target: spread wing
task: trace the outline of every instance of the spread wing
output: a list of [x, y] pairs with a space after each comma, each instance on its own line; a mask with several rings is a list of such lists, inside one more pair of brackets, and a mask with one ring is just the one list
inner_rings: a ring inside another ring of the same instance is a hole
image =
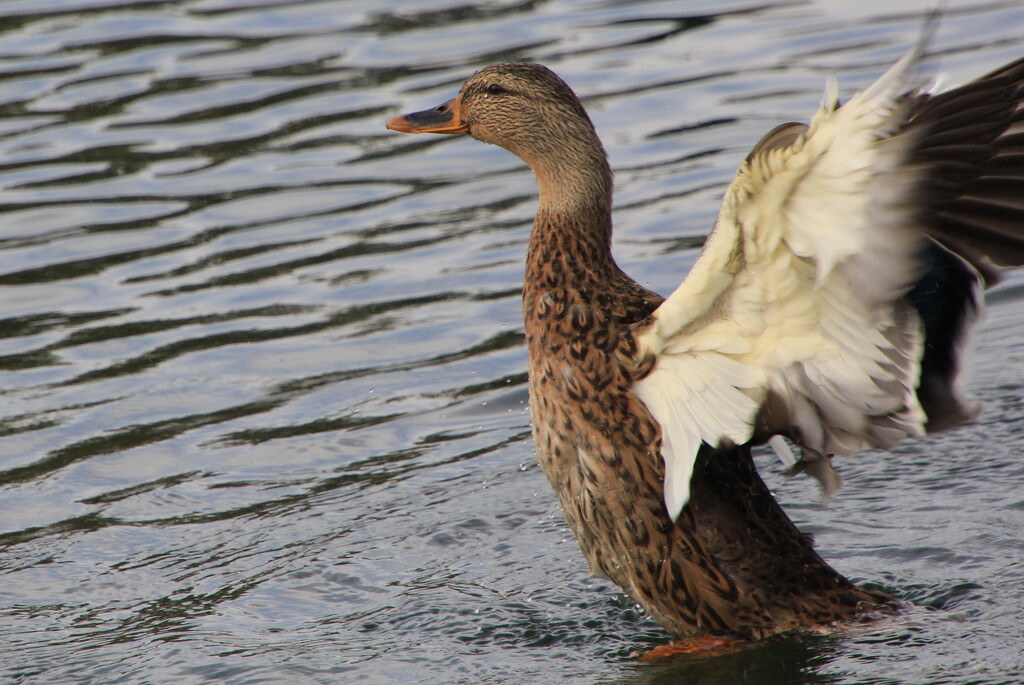
[[[942, 95], [905, 94], [908, 72], [920, 58], [924, 40], [877, 81], [840, 108], [832, 90], [809, 125], [789, 124], [772, 131], [745, 161], [726, 193], [716, 225], [693, 269], [676, 291], [635, 331], [640, 356], [655, 355], [654, 369], [633, 388], [662, 428], [662, 456], [666, 463], [665, 502], [673, 519], [687, 502], [693, 464], [701, 442], [714, 446], [785, 435], [800, 447], [806, 460], [890, 445], [940, 424], [924, 411], [962, 420], [972, 413], [951, 387], [956, 374], [956, 354], [977, 307], [978, 268], [992, 276], [987, 256], [1007, 265], [1024, 263], [1024, 154], [1015, 154], [1024, 136], [1014, 132], [1024, 94], [1024, 60]], [[946, 338], [942, 352], [953, 359], [943, 367], [925, 354], [925, 339]], [[932, 286], [940, 294], [957, 284], [951, 306], [929, 313]], [[923, 393], [922, 364], [926, 365], [933, 389]]]

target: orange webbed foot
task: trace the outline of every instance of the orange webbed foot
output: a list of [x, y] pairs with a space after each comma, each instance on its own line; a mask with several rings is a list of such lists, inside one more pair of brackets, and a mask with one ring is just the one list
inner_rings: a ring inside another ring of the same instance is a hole
[[669, 660], [682, 655], [693, 657], [705, 657], [722, 655], [738, 651], [746, 644], [743, 640], [706, 636], [697, 638], [687, 638], [676, 640], [668, 644], [659, 646], [641, 654], [634, 653], [640, 660], [648, 662], [657, 662]]

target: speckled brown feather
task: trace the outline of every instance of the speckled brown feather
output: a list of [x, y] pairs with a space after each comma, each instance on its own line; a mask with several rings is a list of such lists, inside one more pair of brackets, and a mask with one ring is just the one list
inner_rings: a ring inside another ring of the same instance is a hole
[[593, 570], [612, 579], [671, 633], [680, 637], [710, 632], [756, 638], [807, 625], [825, 623], [850, 617], [866, 604], [884, 602], [885, 597], [855, 587], [819, 558], [807, 537], [799, 532], [775, 501], [757, 473], [747, 447], [702, 452], [693, 479], [693, 497], [674, 524], [663, 505], [659, 428], [630, 388], [635, 378], [650, 369], [631, 366], [635, 351], [630, 325], [647, 317], [663, 299], [630, 280], [613, 262], [601, 239], [609, 223], [607, 206], [572, 217], [539, 212], [529, 247], [524, 292], [524, 311], [530, 360], [530, 389], [534, 435], [540, 463], [559, 498], [564, 514]]

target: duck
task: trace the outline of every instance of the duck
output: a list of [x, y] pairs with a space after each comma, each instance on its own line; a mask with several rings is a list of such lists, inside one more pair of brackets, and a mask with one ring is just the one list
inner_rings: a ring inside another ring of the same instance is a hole
[[522, 294], [532, 431], [537, 457], [591, 571], [613, 581], [676, 639], [757, 640], [788, 631], [820, 629], [894, 606], [887, 592], [854, 584], [828, 564], [780, 506], [758, 472], [751, 449], [767, 442], [794, 472], [807, 471], [832, 491], [840, 482], [831, 460], [964, 424], [978, 413], [957, 383], [972, 328], [982, 308], [983, 291], [998, 282], [1001, 271], [1024, 263], [1024, 58], [942, 93], [912, 86], [928, 40], [926, 36], [871, 85], [841, 104], [833, 79], [810, 123], [786, 122], [766, 134], [739, 165], [702, 250], [678, 288], [666, 297], [641, 286], [618, 266], [611, 253], [613, 173], [595, 126], [574, 90], [551, 69], [529, 61], [486, 65], [467, 80], [454, 98], [434, 108], [393, 117], [386, 126], [394, 132], [464, 135], [501, 147], [525, 161], [535, 176], [540, 196], [528, 243]]

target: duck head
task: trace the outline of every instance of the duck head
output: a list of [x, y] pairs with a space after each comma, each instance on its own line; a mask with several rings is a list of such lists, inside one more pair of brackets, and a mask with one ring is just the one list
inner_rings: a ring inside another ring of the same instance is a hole
[[[434, 108], [393, 118], [386, 123], [389, 129], [405, 133], [466, 134], [478, 140], [505, 148], [525, 161], [537, 175], [542, 191], [572, 184], [578, 191], [583, 189], [603, 195], [610, 191], [610, 180], [605, 153], [587, 113], [571, 88], [551, 70], [537, 63], [512, 62], [485, 67], [467, 80], [456, 97]], [[600, 180], [599, 187], [594, 187], [593, 180]]]

